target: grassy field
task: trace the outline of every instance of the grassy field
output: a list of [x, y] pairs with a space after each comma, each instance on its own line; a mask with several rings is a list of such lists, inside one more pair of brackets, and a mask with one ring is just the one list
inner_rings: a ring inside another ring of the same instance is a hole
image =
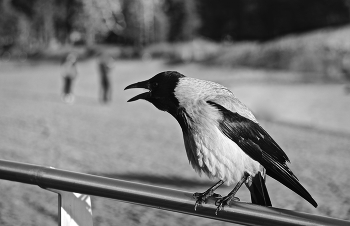
[[[291, 159], [291, 168], [320, 205], [317, 210], [298, 196], [272, 179], [268, 179], [267, 184], [273, 204], [277, 207], [346, 219], [350, 220], [350, 164], [350, 96], [345, 95], [342, 84], [301, 83], [299, 74], [292, 74], [254, 70], [209, 68], [190, 64], [178, 66], [167, 66], [159, 61], [118, 61], [113, 72], [113, 102], [105, 106], [98, 102], [98, 86], [97, 67], [94, 60], [79, 63], [79, 76], [75, 87], [76, 101], [74, 105], [67, 105], [60, 100], [61, 81], [59, 66], [54, 64], [0, 63], [0, 158], [111, 177], [120, 178], [195, 192], [205, 190], [213, 181], [197, 175], [188, 163], [183, 145], [181, 129], [170, 115], [159, 111], [146, 102], [126, 103], [128, 99], [140, 92], [136, 90], [123, 91], [124, 87], [131, 83], [146, 79], [161, 71], [168, 70], [178, 70], [188, 76], [212, 80], [228, 86], [252, 109], [263, 126], [283, 148]], [[0, 180], [0, 225], [57, 225], [57, 195], [34, 186]], [[92, 197], [93, 207], [94, 225], [212, 225], [214, 221], [100, 198]], [[246, 188], [242, 187], [238, 194], [242, 201], [250, 201], [249, 194]], [[220, 192], [227, 193], [230, 188], [224, 187]], [[214, 222], [221, 226], [227, 223]]]

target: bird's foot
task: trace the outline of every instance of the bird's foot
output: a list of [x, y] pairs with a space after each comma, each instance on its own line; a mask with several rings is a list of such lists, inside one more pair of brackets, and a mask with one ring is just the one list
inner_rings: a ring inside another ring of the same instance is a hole
[[215, 203], [216, 206], [218, 206], [215, 212], [215, 215], [217, 215], [219, 211], [221, 211], [224, 207], [229, 205], [231, 202], [232, 201], [239, 201], [241, 200], [237, 197], [231, 196], [225, 196], [225, 197], [218, 199]]
[[193, 194], [193, 196], [196, 200], [196, 202], [194, 208], [196, 212], [196, 210], [198, 205], [200, 205], [207, 202], [207, 199], [210, 197], [212, 197], [216, 199], [220, 199], [223, 197], [219, 194], [217, 194], [209, 190], [202, 193], [199, 193], [197, 192]]

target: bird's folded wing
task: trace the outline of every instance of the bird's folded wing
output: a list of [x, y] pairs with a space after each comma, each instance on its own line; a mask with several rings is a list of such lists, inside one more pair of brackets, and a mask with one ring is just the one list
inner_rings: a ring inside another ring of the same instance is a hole
[[286, 154], [265, 130], [257, 123], [249, 119], [242, 116], [236, 112], [232, 112], [216, 102], [211, 101], [207, 101], [207, 103], [216, 108], [221, 112], [222, 118], [219, 122], [219, 129], [229, 138], [233, 141], [249, 156], [256, 161], [258, 161], [266, 170], [267, 174], [283, 184], [307, 200], [313, 205], [317, 205], [311, 196], [306, 190], [298, 181], [297, 177], [293, 173], [286, 164], [289, 160]]
[[289, 160], [286, 154], [264, 129], [257, 123], [247, 118], [240, 115], [239, 113], [230, 111], [221, 105], [211, 101], [206, 101], [211, 105], [216, 108], [220, 111], [222, 115], [222, 119], [219, 123], [220, 129], [223, 133], [240, 146], [241, 145], [245, 148], [248, 155], [255, 160], [261, 162], [266, 155], [268, 155], [274, 160], [282, 164], [289, 162]]

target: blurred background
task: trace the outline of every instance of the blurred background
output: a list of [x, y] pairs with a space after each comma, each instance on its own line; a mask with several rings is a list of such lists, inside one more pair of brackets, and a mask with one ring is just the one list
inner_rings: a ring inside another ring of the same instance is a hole
[[[290, 167], [318, 203], [317, 209], [273, 179], [268, 178], [267, 185], [274, 207], [287, 209], [350, 220], [350, 164], [350, 0], [220, 0], [14, 0], [0, 0], [0, 159], [10, 160], [42, 165], [194, 192], [204, 191], [215, 182], [196, 174], [189, 164], [185, 153], [180, 126], [170, 115], [159, 111], [150, 104], [143, 101], [127, 103], [139, 90], [122, 91], [130, 83], [147, 79], [162, 71], [175, 70], [188, 76], [214, 81], [231, 89], [254, 113], [261, 124], [284, 150], [291, 160]], [[33, 186], [0, 180], [0, 225], [57, 225], [57, 195]], [[134, 205], [92, 196], [94, 225], [226, 225], [226, 223]], [[251, 202], [248, 190], [244, 187], [237, 193], [243, 202]], [[218, 192], [226, 195], [232, 188], [223, 186]]]

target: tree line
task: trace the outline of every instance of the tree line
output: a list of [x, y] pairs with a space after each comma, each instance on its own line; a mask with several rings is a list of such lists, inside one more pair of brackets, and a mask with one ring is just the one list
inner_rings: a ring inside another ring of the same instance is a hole
[[0, 51], [15, 45], [30, 49], [44, 48], [56, 44], [63, 44], [70, 43], [91, 45], [103, 42], [141, 46], [162, 42], [174, 42], [190, 40], [196, 37], [201, 37], [215, 41], [230, 41], [253, 40], [263, 41], [272, 39], [285, 34], [303, 32], [318, 28], [341, 25], [349, 23], [350, 0], [232, 0], [79, 0], [0, 0]]

